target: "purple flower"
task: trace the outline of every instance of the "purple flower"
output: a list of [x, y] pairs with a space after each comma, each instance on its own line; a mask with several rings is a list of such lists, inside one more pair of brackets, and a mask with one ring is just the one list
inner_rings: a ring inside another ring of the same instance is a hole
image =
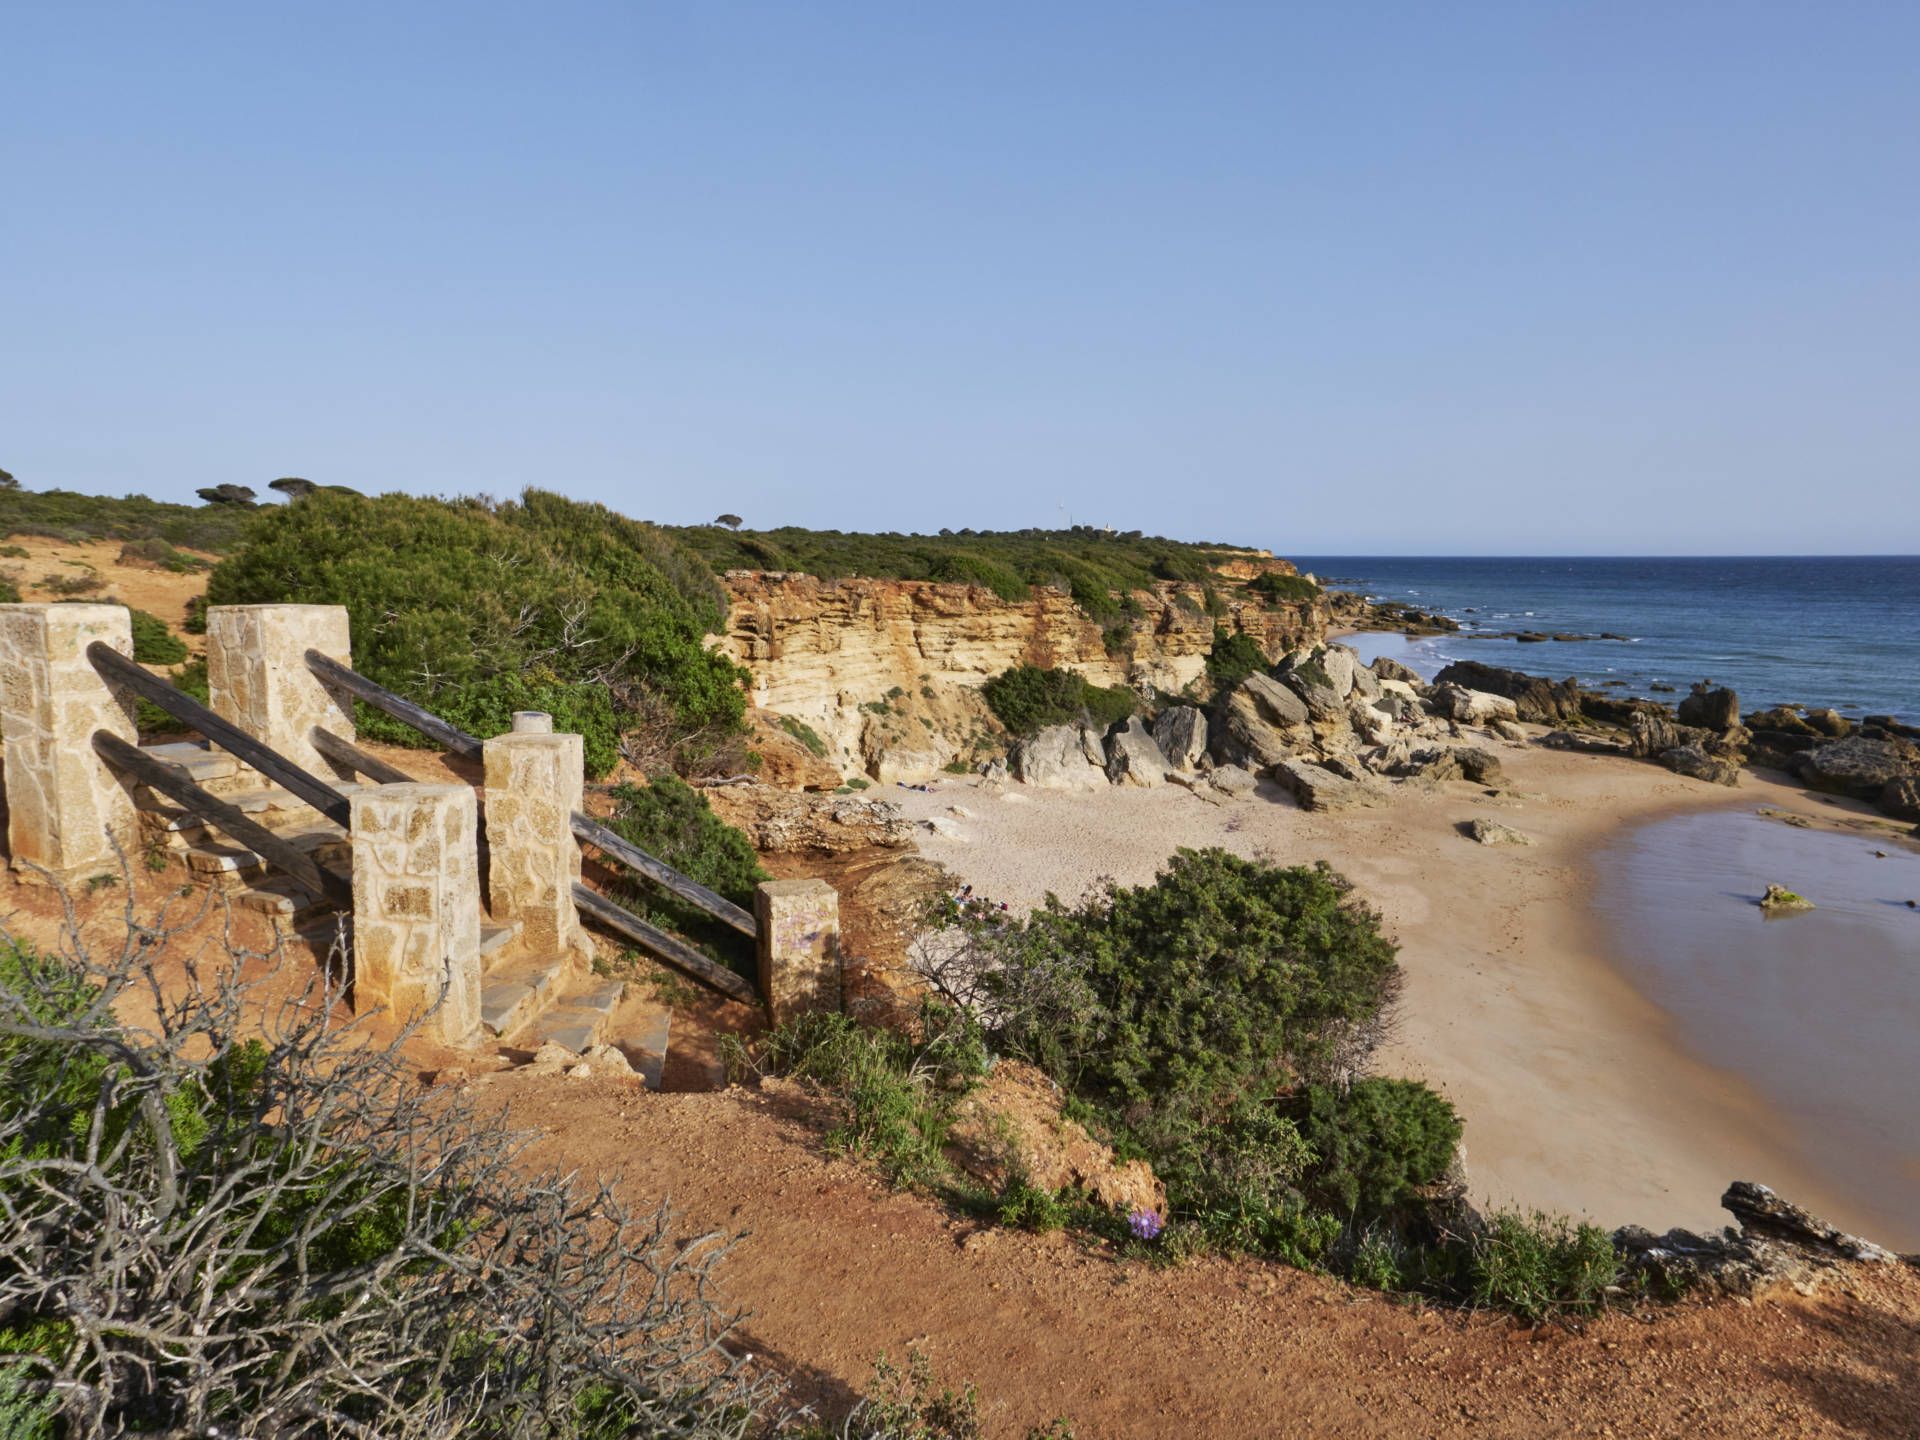
[[1131, 1213], [1129, 1219], [1129, 1228], [1135, 1238], [1145, 1241], [1154, 1240], [1163, 1229], [1163, 1220], [1154, 1210], [1145, 1208], [1135, 1208]]

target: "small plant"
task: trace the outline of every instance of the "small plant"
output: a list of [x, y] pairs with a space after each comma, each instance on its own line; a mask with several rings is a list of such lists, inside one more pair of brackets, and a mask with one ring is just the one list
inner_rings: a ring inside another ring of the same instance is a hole
[[156, 836], [147, 841], [143, 849], [143, 861], [146, 869], [151, 873], [157, 874], [165, 871], [170, 861], [170, 852], [166, 839]]
[[1024, 1179], [1017, 1179], [1009, 1186], [998, 1207], [997, 1215], [1000, 1223], [1008, 1227], [1025, 1229], [1039, 1233], [1049, 1233], [1062, 1229], [1072, 1221], [1075, 1211], [1070, 1201], [1059, 1193], [1034, 1187]]
[[791, 737], [797, 740], [816, 758], [824, 758], [828, 752], [827, 744], [812, 727], [795, 717], [783, 714], [778, 717], [779, 728]]
[[189, 651], [185, 643], [172, 634], [165, 622], [148, 612], [136, 608], [130, 610], [133, 645], [133, 658], [141, 664], [160, 665], [174, 665], [188, 660]]
[[956, 758], [945, 764], [942, 768], [942, 772], [962, 776], [970, 774], [972, 768], [964, 758]]
[[12, 544], [0, 545], [0, 558], [18, 558], [22, 559], [29, 558], [30, 553], [26, 548]]
[[56, 596], [68, 598], [94, 594], [106, 588], [104, 579], [97, 572], [71, 576], [49, 576], [37, 583], [37, 588], [45, 590]]
[[87, 894], [91, 895], [117, 887], [120, 882], [120, 876], [110, 873], [103, 873], [89, 878], [86, 883]]
[[1473, 1303], [1505, 1310], [1534, 1324], [1559, 1313], [1589, 1313], [1604, 1304], [1609, 1288], [1617, 1285], [1623, 1269], [1609, 1234], [1595, 1226], [1537, 1212], [1498, 1211], [1487, 1217], [1484, 1229], [1470, 1241], [1468, 1289]]

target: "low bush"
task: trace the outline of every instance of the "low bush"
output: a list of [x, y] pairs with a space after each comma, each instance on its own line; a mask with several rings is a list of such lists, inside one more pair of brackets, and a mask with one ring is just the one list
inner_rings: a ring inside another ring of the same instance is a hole
[[[631, 1218], [610, 1190], [518, 1168], [519, 1139], [450, 1094], [421, 1088], [398, 1040], [369, 1045], [319, 970], [304, 985], [266, 957], [226, 953], [175, 992], [158, 988], [155, 956], [176, 933], [162, 921], [130, 930], [123, 947], [104, 958], [47, 956], [11, 942], [0, 950], [0, 1344], [11, 1360], [6, 1408], [33, 1432], [50, 1433], [32, 1407], [59, 1409], [51, 1434], [453, 1435], [563, 1440], [635, 1433], [737, 1438], [768, 1396], [721, 1347], [735, 1320], [710, 1299], [714, 1269], [733, 1243], [723, 1236], [680, 1237], [671, 1210]], [[266, 1031], [260, 1004], [292, 980]], [[140, 1028], [122, 1027], [116, 1006], [139, 1005]]]
[[800, 742], [815, 758], [824, 758], [828, 753], [828, 745], [811, 726], [793, 716], [781, 714], [778, 718], [779, 727], [787, 734]]
[[1122, 687], [1102, 688], [1071, 671], [1022, 665], [986, 681], [981, 695], [1000, 722], [1015, 736], [1029, 734], [1041, 728], [1083, 720], [1103, 729], [1133, 714], [1138, 702], [1132, 692]]
[[164, 621], [142, 610], [133, 607], [130, 611], [133, 645], [133, 658], [142, 664], [161, 665], [179, 664], [187, 659], [189, 652], [185, 643], [172, 633]]
[[1301, 1179], [1309, 1198], [1342, 1214], [1381, 1215], [1409, 1199], [1417, 1188], [1433, 1184], [1447, 1174], [1462, 1134], [1462, 1124], [1450, 1103], [1419, 1081], [1374, 1077], [1354, 1081], [1343, 1094], [1331, 1086], [1309, 1086], [1299, 1124], [1303, 1139], [1315, 1157]]
[[1212, 645], [1207, 657], [1206, 668], [1209, 682], [1215, 695], [1223, 695], [1236, 687], [1250, 675], [1269, 671], [1270, 664], [1258, 642], [1243, 632], [1230, 632], [1216, 625]]
[[[541, 711], [551, 714], [556, 733], [577, 733], [583, 737], [585, 775], [597, 779], [611, 772], [619, 761], [621, 737], [608, 688], [588, 682], [567, 683], [538, 666], [531, 673], [502, 675], [483, 680], [448, 684], [434, 694], [432, 708], [439, 717], [483, 740], [511, 732], [514, 711]], [[391, 744], [413, 748], [440, 748], [412, 727], [363, 702], [356, 702], [356, 729], [364, 736]]]
[[1483, 1228], [1465, 1243], [1464, 1297], [1476, 1305], [1503, 1310], [1533, 1324], [1565, 1313], [1590, 1313], [1606, 1304], [1610, 1288], [1618, 1285], [1624, 1269], [1608, 1233], [1598, 1227], [1559, 1216], [1503, 1210], [1486, 1217]]
[[1307, 601], [1317, 598], [1323, 593], [1320, 586], [1304, 577], [1267, 572], [1255, 577], [1247, 586], [1248, 591], [1267, 601], [1281, 603]]
[[[206, 659], [196, 658], [165, 676], [175, 688], [203, 705], [210, 705], [210, 690]], [[142, 698], [137, 702], [136, 725], [142, 733], [172, 734], [182, 732], [187, 727], [152, 702]]]
[[[604, 822], [619, 836], [742, 908], [752, 910], [754, 886], [772, 877], [763, 869], [748, 837], [716, 816], [701, 793], [667, 771], [652, 777], [646, 786], [624, 784], [612, 790], [613, 814]], [[754, 967], [753, 943], [725, 924], [641, 877], [624, 881], [615, 897], [644, 919], [685, 937], [717, 961], [750, 976]]]
[[103, 590], [106, 584], [104, 578], [94, 571], [89, 570], [75, 575], [51, 575], [36, 583], [36, 587], [60, 598], [71, 598], [94, 595]]
[[239, 542], [256, 512], [248, 508], [224, 504], [189, 505], [154, 501], [140, 494], [118, 497], [85, 495], [56, 489], [42, 492], [0, 489], [0, 535], [41, 535], [76, 543], [102, 539], [141, 541], [157, 538], [171, 544], [219, 554]]
[[[438, 713], [456, 705], [472, 718], [507, 713], [525, 684], [601, 688], [607, 692], [614, 723], [637, 763], [658, 764], [739, 733], [745, 708], [740, 670], [701, 642], [721, 621], [723, 595], [702, 562], [667, 533], [600, 507], [529, 489], [517, 503], [388, 495], [374, 499], [323, 489], [292, 504], [255, 511], [245, 541], [210, 576], [206, 603], [317, 603], [345, 605], [352, 619], [357, 670]], [[584, 690], [570, 707], [587, 715]]]

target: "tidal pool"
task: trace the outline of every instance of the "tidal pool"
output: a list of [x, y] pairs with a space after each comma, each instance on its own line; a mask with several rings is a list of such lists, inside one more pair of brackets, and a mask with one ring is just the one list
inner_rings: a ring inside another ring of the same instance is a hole
[[[1881, 1225], [1871, 1238], [1900, 1250], [1920, 1250], [1920, 912], [1906, 903], [1920, 898], [1920, 852], [1907, 841], [1791, 827], [1736, 810], [1667, 819], [1630, 831], [1596, 857], [1601, 878], [1596, 897], [1621, 969], [1642, 992], [1675, 1018], [1680, 1036], [1699, 1058], [1750, 1081], [1782, 1117], [1809, 1163]], [[1814, 911], [1767, 919], [1756, 904], [1770, 882], [1813, 900]]]

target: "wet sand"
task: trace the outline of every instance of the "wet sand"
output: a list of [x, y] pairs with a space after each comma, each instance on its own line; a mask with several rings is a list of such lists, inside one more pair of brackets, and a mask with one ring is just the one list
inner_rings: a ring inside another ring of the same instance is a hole
[[[1693, 813], [1752, 813], [1761, 804], [1811, 815], [1834, 814], [1830, 803], [1787, 784], [1747, 776], [1734, 791], [1686, 779], [1641, 762], [1496, 744], [1518, 797], [1492, 797], [1471, 784], [1399, 792], [1392, 808], [1326, 816], [1301, 811], [1273, 785], [1233, 807], [1216, 808], [1175, 787], [1068, 794], [1010, 785], [998, 796], [974, 779], [943, 782], [933, 792], [890, 791], [912, 818], [953, 818], [962, 839], [922, 832], [921, 849], [991, 897], [1025, 909], [1051, 891], [1073, 899], [1104, 877], [1142, 884], [1176, 847], [1215, 845], [1289, 864], [1325, 858], [1348, 876], [1399, 942], [1407, 982], [1393, 1038], [1380, 1057], [1380, 1072], [1424, 1078], [1456, 1103], [1467, 1121], [1468, 1162], [1478, 1200], [1577, 1213], [1602, 1223], [1716, 1229], [1728, 1221], [1717, 1199], [1731, 1179], [1756, 1179], [1844, 1225], [1871, 1233], [1877, 1208], [1854, 1203], [1840, 1184], [1808, 1160], [1794, 1127], [1749, 1080], [1703, 1060], [1683, 1041], [1678, 1024], [1621, 969], [1595, 859], [1626, 825]], [[1481, 847], [1457, 828], [1480, 815], [1520, 828], [1538, 841], [1527, 848]], [[1713, 895], [1700, 904], [1742, 906], [1743, 899]]]

